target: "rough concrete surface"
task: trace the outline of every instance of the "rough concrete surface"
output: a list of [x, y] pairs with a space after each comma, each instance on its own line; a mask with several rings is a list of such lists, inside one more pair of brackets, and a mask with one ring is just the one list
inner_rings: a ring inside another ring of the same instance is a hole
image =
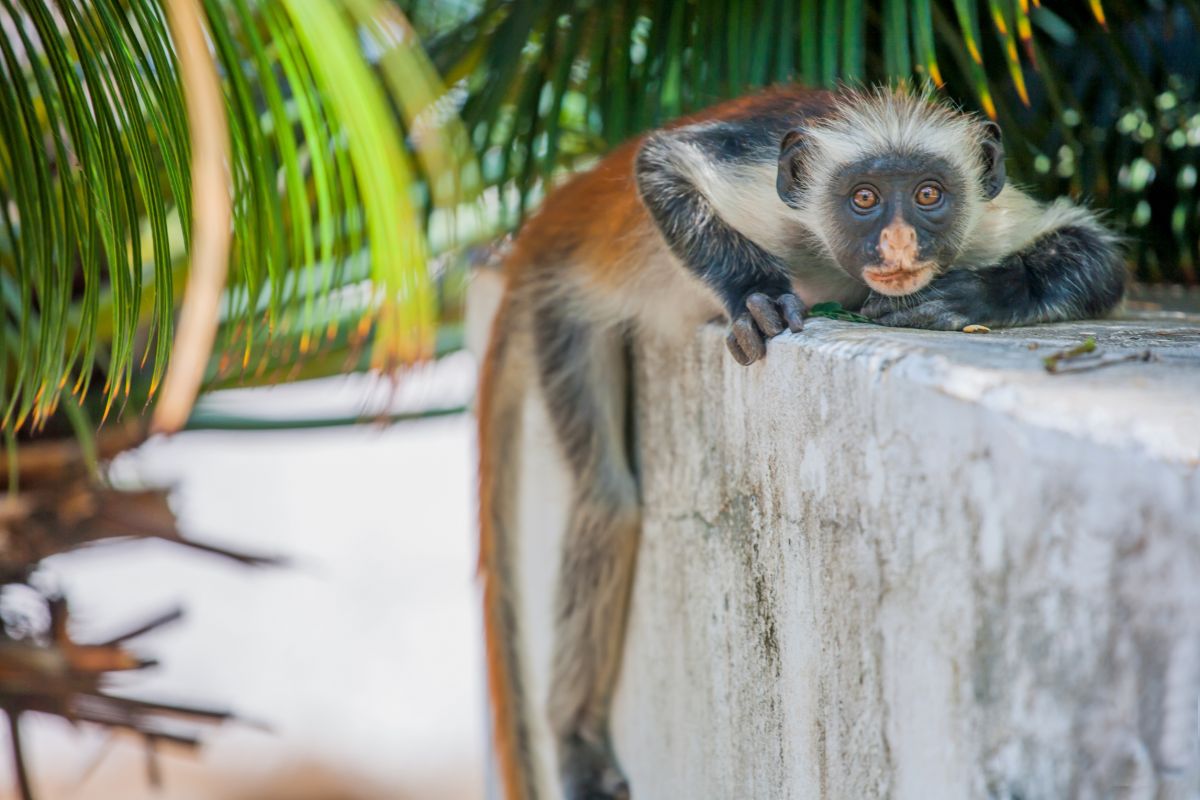
[[[766, 360], [744, 369], [727, 356], [719, 329], [706, 329], [683, 356], [643, 347], [638, 364], [638, 434], [646, 520], [615, 722], [616, 745], [638, 800], [677, 798], [1192, 798], [1200, 789], [1200, 319], [1160, 316], [1123, 321], [1046, 326], [981, 335], [908, 331], [814, 319], [803, 333], [771, 341]], [[1040, 358], [1091, 334], [1107, 352], [1152, 348], [1159, 359], [1077, 374], [1048, 375]]]

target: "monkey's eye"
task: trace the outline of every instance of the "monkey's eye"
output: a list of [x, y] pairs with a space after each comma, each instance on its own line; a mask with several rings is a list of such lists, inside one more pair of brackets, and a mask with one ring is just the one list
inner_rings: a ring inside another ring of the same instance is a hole
[[943, 194], [942, 189], [935, 183], [930, 182], [921, 185], [916, 191], [915, 198], [918, 205], [925, 207], [931, 207], [936, 205], [941, 201]]
[[859, 210], [868, 210], [879, 204], [879, 197], [875, 191], [868, 187], [859, 187], [854, 192], [852, 196], [852, 202]]

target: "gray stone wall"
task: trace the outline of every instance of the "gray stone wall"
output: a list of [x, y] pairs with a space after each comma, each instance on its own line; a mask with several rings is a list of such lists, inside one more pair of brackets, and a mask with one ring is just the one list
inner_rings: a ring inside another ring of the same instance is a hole
[[[1179, 798], [1200, 796], [1200, 329], [1194, 320], [1161, 317], [1133, 321], [1049, 326], [977, 336], [894, 330], [814, 319], [804, 333], [772, 341], [766, 361], [743, 369], [725, 354], [719, 329], [704, 330], [684, 356], [643, 348], [638, 367], [638, 433], [646, 518], [615, 725], [617, 748], [638, 798]], [[1159, 360], [1070, 375], [1047, 375], [1041, 356], [1094, 334], [1108, 353], [1152, 347]]]

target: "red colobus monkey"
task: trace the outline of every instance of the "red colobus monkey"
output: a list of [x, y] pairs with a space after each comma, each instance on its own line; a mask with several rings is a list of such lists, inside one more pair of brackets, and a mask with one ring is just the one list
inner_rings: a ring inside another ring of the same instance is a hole
[[725, 103], [623, 145], [595, 166], [554, 190], [522, 230], [505, 264], [506, 286], [483, 369], [479, 401], [481, 553], [490, 688], [499, 770], [507, 800], [536, 799], [516, 603], [516, 470], [503, 462], [514, 455], [525, 393], [540, 392], [572, 478], [571, 504], [560, 559], [548, 709], [565, 797], [571, 800], [627, 798], [631, 793], [609, 741], [608, 715], [619, 664], [640, 526], [638, 491], [626, 445], [626, 336], [648, 334], [669, 348], [701, 323], [723, 316], [729, 321], [728, 347], [736, 361], [748, 365], [763, 357], [769, 337], [801, 329], [807, 305], [834, 300], [888, 325], [957, 330], [970, 323], [1007, 326], [1101, 316], [1120, 302], [1126, 277], [1116, 238], [1087, 210], [1065, 201], [1041, 204], [1007, 183], [999, 127], [922, 94], [891, 90], [826, 92], [786, 87]]

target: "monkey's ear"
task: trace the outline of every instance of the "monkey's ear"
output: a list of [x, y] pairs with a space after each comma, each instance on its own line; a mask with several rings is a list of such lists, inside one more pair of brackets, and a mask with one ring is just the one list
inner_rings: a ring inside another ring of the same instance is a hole
[[800, 205], [799, 198], [804, 186], [801, 170], [800, 157], [807, 145], [807, 141], [801, 129], [792, 129], [782, 139], [778, 163], [777, 182], [777, 191], [781, 199], [791, 207], [796, 208]]
[[1006, 179], [1006, 173], [1004, 161], [1005, 156], [999, 126], [994, 122], [989, 120], [982, 123], [982, 145], [984, 169], [982, 180], [983, 195], [986, 200], [990, 200], [996, 197], [1004, 187]]

